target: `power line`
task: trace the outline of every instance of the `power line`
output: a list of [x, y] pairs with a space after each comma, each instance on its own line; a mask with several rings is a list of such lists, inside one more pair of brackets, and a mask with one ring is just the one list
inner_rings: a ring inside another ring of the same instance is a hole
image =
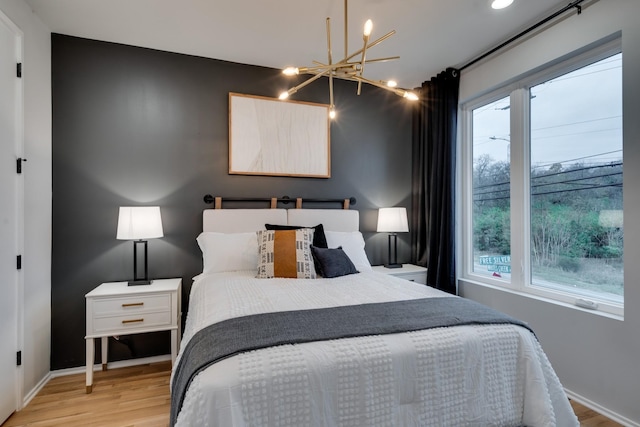
[[[594, 169], [609, 167], [623, 166], [623, 162], [616, 162], [603, 165], [586, 166], [584, 167], [562, 171], [551, 173], [539, 175], [531, 177], [531, 180], [548, 177], [560, 175], [570, 173], [577, 172]], [[501, 185], [510, 184], [510, 181], [504, 181], [500, 182], [487, 184], [485, 184], [474, 188], [479, 189], [486, 188]], [[498, 173], [487, 176], [489, 177], [498, 175]]]
[[623, 184], [621, 183], [614, 183], [616, 184], [601, 185], [590, 187], [577, 188], [571, 189], [551, 191], [540, 193], [532, 193], [531, 197], [551, 194], [564, 193], [578, 191], [590, 190], [597, 189], [615, 187], [621, 188]]
[[617, 128], [600, 129], [596, 130], [592, 130], [562, 134], [558, 134], [546, 136], [540, 136], [532, 137], [532, 143], [534, 140], [547, 139], [563, 137], [578, 135], [598, 133], [601, 132], [605, 132], [617, 130], [621, 130], [623, 128], [619, 127], [615, 127]]
[[550, 166], [554, 164], [561, 163], [559, 164], [590, 158], [597, 157], [608, 154], [611, 154], [624, 151], [621, 149], [619, 150], [615, 150], [607, 152], [576, 158], [572, 159], [564, 160], [560, 162], [552, 162], [545, 164], [533, 166], [532, 169], [535, 169], [547, 166]]
[[624, 162], [615, 162], [604, 165], [594, 166], [587, 166], [579, 168], [562, 171], [551, 173], [539, 175], [531, 178], [532, 180], [547, 177], [560, 175], [568, 173], [578, 172], [588, 170], [600, 168], [609, 167], [622, 166]]
[[[622, 175], [622, 172], [615, 172], [617, 173], [606, 174], [590, 177], [585, 177], [553, 182], [531, 185], [531, 189], [554, 185], [561, 185], [566, 184], [573, 183], [573, 185], [581, 185], [588, 186], [590, 187], [585, 187], [586, 189], [599, 187], [593, 187], [594, 183], [576, 184], [577, 182], [591, 180], [599, 178]], [[509, 187], [504, 189], [498, 189], [487, 191], [480, 192], [474, 191], [473, 196], [496, 193], [500, 193], [510, 191]], [[614, 183], [617, 185], [621, 185], [623, 183]], [[568, 191], [566, 190], [559, 190], [562, 191]], [[483, 188], [491, 187], [487, 186]], [[536, 193], [531, 195], [537, 195]]]
[[[605, 188], [616, 187], [622, 188], [623, 184], [621, 183], [617, 183], [615, 184], [611, 184], [598, 186], [579, 188], [561, 190], [553, 191], [538, 193], [532, 193], [531, 196], [537, 196], [553, 194], [562, 193], [567, 193], [579, 191], [592, 190]], [[483, 199], [474, 199], [473, 202], [484, 202], [498, 200], [503, 200], [510, 199], [510, 196], [506, 196], [502, 197], [498, 197]]]
[[544, 127], [540, 127], [538, 128], [532, 129], [532, 132], [547, 129], [557, 128], [561, 127], [570, 126], [578, 124], [591, 123], [597, 121], [609, 120], [618, 118], [622, 118], [622, 115], [615, 115], [617, 116], [612, 116], [592, 119], [581, 121], [574, 122], [563, 124]]
[[[557, 128], [571, 126], [579, 124], [589, 123], [599, 121], [616, 119], [617, 118], [622, 118], [622, 115], [618, 115], [614, 116], [604, 117], [586, 120], [567, 123], [556, 125], [542, 127], [530, 129], [532, 133], [537, 131]], [[490, 138], [489, 135], [480, 135], [473, 138], [476, 139], [481, 139]], [[473, 145], [482, 145], [491, 141], [488, 141], [475, 144]], [[494, 135], [490, 135], [495, 137], [495, 132]], [[566, 135], [572, 135], [571, 133]]]
[[[530, 187], [537, 188], [545, 186], [560, 184], [564, 184], [576, 182], [601, 178], [607, 177], [614, 176], [622, 175], [622, 172], [614, 172], [614, 173], [598, 175], [599, 176], [586, 177], [571, 179], [566, 180], [557, 182], [552, 182], [533, 185]], [[590, 183], [586, 185], [591, 185]]]

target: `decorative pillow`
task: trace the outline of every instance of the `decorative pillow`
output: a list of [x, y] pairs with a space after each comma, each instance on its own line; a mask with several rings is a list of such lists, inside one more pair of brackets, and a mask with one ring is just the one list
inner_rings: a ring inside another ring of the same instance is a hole
[[258, 249], [258, 271], [257, 278], [271, 278], [275, 277], [316, 279], [316, 273], [310, 247], [312, 242], [314, 230], [307, 228], [292, 230], [263, 230], [257, 231]]
[[268, 230], [294, 230], [304, 228], [309, 228], [314, 229], [313, 246], [321, 248], [328, 248], [324, 230], [323, 224], [319, 224], [314, 227], [309, 227], [290, 225], [283, 225], [265, 224], [265, 228]]
[[329, 247], [334, 248], [341, 246], [343, 250], [352, 262], [358, 271], [372, 271], [371, 265], [364, 250], [365, 244], [362, 234], [358, 231], [350, 232], [345, 232], [325, 231], [327, 242]]
[[335, 248], [319, 248], [312, 245], [311, 250], [315, 263], [317, 273], [326, 278], [331, 278], [360, 273], [359, 272], [341, 247]]
[[248, 233], [232, 233], [228, 234], [213, 232], [203, 232], [196, 239], [199, 246], [202, 252], [203, 260], [203, 274], [230, 271], [255, 270], [258, 262], [258, 255], [256, 235], [254, 232]]

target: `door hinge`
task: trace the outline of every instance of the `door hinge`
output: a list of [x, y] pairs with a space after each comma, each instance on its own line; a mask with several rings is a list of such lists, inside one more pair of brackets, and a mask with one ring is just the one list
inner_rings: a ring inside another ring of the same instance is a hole
[[16, 362], [17, 366], [21, 366], [22, 364], [22, 352], [20, 351], [18, 351], [16, 357]]
[[17, 63], [16, 74], [18, 78], [22, 78], [22, 63]]
[[17, 262], [16, 267], [17, 265], [17, 270], [21, 270], [22, 268], [22, 255], [18, 255], [17, 258]]
[[22, 172], [22, 163], [27, 161], [27, 159], [22, 158], [18, 158], [16, 161], [16, 169], [18, 174], [21, 174]]

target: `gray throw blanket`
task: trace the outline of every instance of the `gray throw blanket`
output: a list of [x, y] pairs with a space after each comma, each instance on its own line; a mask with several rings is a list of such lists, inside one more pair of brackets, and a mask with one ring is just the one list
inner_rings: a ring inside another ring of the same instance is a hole
[[476, 302], [458, 297], [441, 297], [316, 309], [267, 313], [229, 319], [209, 326], [197, 332], [186, 346], [174, 373], [172, 385], [170, 425], [174, 425], [182, 405], [187, 388], [195, 375], [214, 363], [243, 352], [274, 346], [353, 337], [387, 334], [461, 325], [506, 324], [515, 324], [532, 330], [527, 324]]

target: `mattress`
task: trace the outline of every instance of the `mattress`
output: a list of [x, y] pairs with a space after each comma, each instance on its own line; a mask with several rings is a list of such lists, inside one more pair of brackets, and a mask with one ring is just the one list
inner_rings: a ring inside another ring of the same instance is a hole
[[[514, 325], [468, 325], [395, 334], [349, 338], [274, 347], [243, 353], [220, 361], [196, 375], [188, 388], [176, 425], [181, 426], [562, 426], [579, 426], [559, 381], [535, 336], [527, 329]], [[365, 272], [333, 279], [256, 279], [254, 271], [206, 274], [196, 277], [191, 292], [188, 316], [177, 364], [187, 343], [197, 331], [207, 326], [230, 318], [262, 313], [332, 307], [411, 299], [451, 297], [435, 289], [376, 272]]]

